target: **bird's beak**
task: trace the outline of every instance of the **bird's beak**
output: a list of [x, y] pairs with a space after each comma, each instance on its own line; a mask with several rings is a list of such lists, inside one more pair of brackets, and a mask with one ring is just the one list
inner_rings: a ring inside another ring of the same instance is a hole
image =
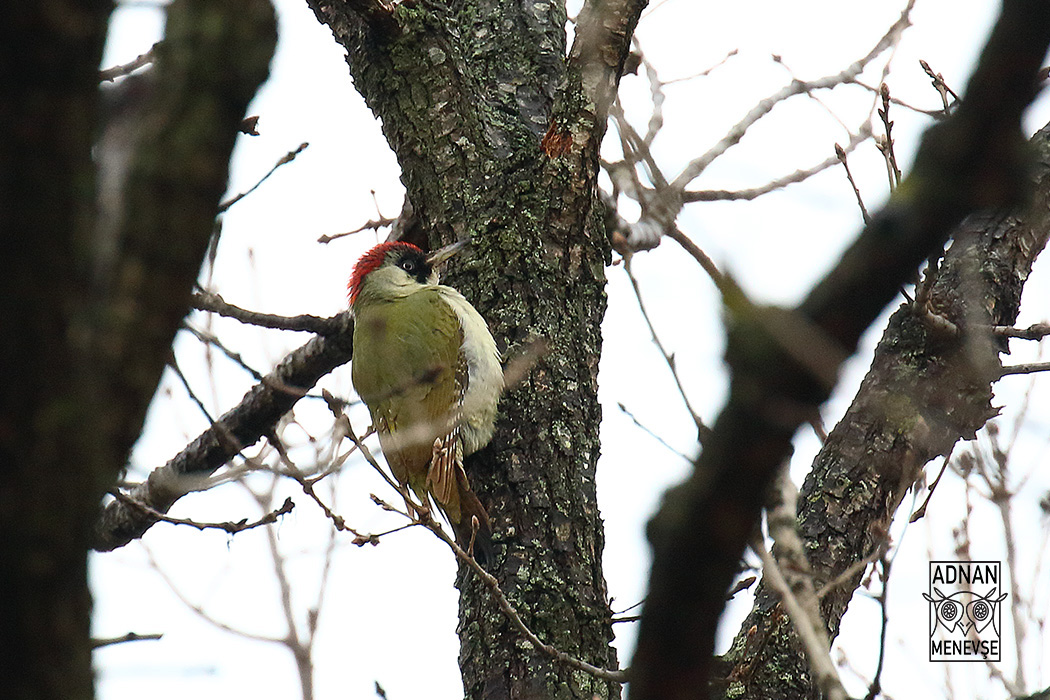
[[454, 255], [470, 245], [470, 240], [460, 240], [430, 253], [427, 257], [427, 263], [435, 267], [445, 262]]

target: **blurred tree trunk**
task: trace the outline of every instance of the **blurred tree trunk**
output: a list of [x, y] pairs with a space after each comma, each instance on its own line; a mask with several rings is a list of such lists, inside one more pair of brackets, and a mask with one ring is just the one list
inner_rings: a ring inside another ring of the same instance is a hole
[[7, 264], [0, 281], [0, 362], [6, 379], [0, 397], [0, 633], [0, 698], [76, 700], [93, 697], [87, 555], [100, 500], [124, 465], [170, 353], [171, 342], [185, 312], [226, 183], [229, 155], [248, 101], [266, 76], [276, 37], [274, 11], [267, 0], [177, 0], [169, 7], [167, 41], [160, 50], [151, 93], [139, 107], [140, 134], [111, 206], [98, 215], [92, 146], [99, 120], [99, 66], [111, 5], [110, 1], [44, 2], [6, 3], [0, 15], [0, 217]]
[[[596, 206], [597, 157], [607, 113], [643, 2], [589, 2], [580, 13], [573, 50], [566, 52], [565, 4], [472, 0], [442, 4], [408, 2], [388, 5], [361, 0], [343, 5], [309, 0], [310, 7], [348, 52], [347, 61], [356, 86], [383, 124], [384, 134], [397, 156], [423, 247], [471, 237], [474, 252], [454, 264], [447, 277], [476, 305], [512, 358], [531, 342], [540, 340], [546, 350], [504, 398], [495, 442], [468, 462], [471, 481], [492, 517], [497, 555], [492, 571], [528, 626], [545, 642], [603, 669], [617, 666], [601, 561], [604, 539], [594, 491], [600, 414], [597, 398], [597, 372], [601, 346], [600, 324], [606, 307], [604, 267], [611, 254]], [[526, 645], [475, 577], [460, 571], [460, 659], [467, 698], [606, 698], [619, 696], [619, 684], [572, 671]]]
[[0, 67], [0, 213], [6, 261], [0, 284], [3, 311], [0, 332], [0, 364], [5, 378], [0, 397], [0, 533], [0, 696], [7, 698], [89, 698], [92, 693], [89, 634], [90, 600], [86, 584], [88, 526], [105, 484], [113, 479], [120, 465], [102, 442], [93, 440], [94, 423], [80, 414], [96, 405], [94, 397], [84, 396], [79, 355], [67, 335], [87, 286], [76, 251], [91, 237], [93, 178], [90, 154], [98, 87], [97, 73], [109, 10], [108, 2], [84, 2], [65, 15], [52, 3], [9, 3], [0, 14]]

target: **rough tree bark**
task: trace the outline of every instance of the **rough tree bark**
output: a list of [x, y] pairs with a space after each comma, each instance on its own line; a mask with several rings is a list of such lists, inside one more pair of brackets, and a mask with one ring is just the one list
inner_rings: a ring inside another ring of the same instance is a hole
[[100, 500], [124, 465], [170, 352], [172, 339], [186, 311], [226, 181], [229, 156], [247, 103], [266, 76], [276, 37], [275, 18], [269, 0], [175, 0], [168, 12], [168, 40], [159, 56], [152, 97], [144, 104], [141, 145], [131, 155], [129, 174], [112, 220], [98, 221], [92, 148], [99, 108], [99, 64], [111, 5], [107, 2], [43, 2], [5, 3], [0, 19], [0, 213], [8, 266], [1, 278], [0, 359], [6, 378], [0, 397], [0, 532], [0, 697], [84, 699], [93, 696], [87, 554]]

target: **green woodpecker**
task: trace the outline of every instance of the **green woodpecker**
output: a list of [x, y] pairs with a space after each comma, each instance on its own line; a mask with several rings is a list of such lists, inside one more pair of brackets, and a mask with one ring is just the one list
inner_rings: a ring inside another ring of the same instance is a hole
[[454, 529], [459, 545], [466, 550], [473, 539], [475, 557], [485, 561], [491, 556], [491, 528], [488, 515], [471, 488], [463, 467], [463, 458], [484, 447], [493, 436], [497, 405], [504, 384], [499, 352], [484, 319], [456, 289], [439, 284], [436, 267], [460, 248], [458, 243], [440, 250], [428, 257], [416, 246], [402, 242], [387, 242], [374, 247], [357, 261], [348, 285], [348, 294], [355, 320], [353, 343], [352, 380], [356, 391], [368, 407], [387, 462], [398, 483], [412, 490], [424, 505], [434, 502]]

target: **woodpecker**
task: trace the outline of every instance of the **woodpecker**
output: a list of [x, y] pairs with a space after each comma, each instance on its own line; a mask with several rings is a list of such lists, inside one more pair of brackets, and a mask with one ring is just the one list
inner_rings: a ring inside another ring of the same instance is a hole
[[483, 563], [491, 559], [491, 527], [487, 513], [469, 484], [462, 459], [485, 446], [493, 436], [498, 401], [504, 385], [499, 351], [484, 319], [456, 289], [438, 283], [437, 267], [464, 245], [455, 243], [428, 256], [411, 243], [389, 242], [377, 245], [362, 256], [353, 269], [347, 290], [355, 321], [353, 340], [352, 383], [368, 408], [390, 470], [400, 484], [412, 490], [424, 506], [433, 501], [452, 527], [459, 545], [467, 550], [473, 539], [475, 557]]

